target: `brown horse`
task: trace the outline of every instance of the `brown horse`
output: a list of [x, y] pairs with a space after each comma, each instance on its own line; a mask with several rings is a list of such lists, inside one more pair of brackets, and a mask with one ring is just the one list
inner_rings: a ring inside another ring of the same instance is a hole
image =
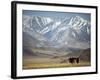
[[71, 57], [67, 60], [69, 60], [69, 63], [74, 64], [72, 63], [77, 63], [78, 65], [79, 61], [79, 57], [75, 58], [77, 57]]

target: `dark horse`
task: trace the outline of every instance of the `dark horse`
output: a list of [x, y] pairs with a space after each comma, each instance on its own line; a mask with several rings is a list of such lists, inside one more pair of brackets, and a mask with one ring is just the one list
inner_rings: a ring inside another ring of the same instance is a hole
[[77, 57], [70, 57], [69, 59], [69, 63], [74, 64], [72, 63], [77, 63], [78, 65], [79, 61], [79, 57], [75, 58]]

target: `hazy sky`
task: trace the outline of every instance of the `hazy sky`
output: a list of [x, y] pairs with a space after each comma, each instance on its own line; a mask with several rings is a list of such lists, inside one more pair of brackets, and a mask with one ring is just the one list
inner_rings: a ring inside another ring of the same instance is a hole
[[61, 12], [47, 11], [41, 11], [27, 10], [23, 10], [23, 15], [34, 16], [38, 16], [49, 17], [58, 18], [56, 17], [62, 18], [69, 17], [69, 18], [73, 16], [79, 16], [90, 22], [91, 18], [91, 14], [87, 13], [79, 13], [75, 12], [77, 13], [67, 12]]

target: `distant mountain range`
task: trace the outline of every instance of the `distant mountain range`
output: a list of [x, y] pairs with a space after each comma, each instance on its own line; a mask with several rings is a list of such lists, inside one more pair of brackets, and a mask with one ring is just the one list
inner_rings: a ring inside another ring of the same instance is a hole
[[38, 47], [55, 48], [61, 48], [67, 50], [72, 50], [85, 49], [90, 48], [90, 39], [91, 27], [90, 22], [86, 20], [79, 16], [70, 17], [70, 18], [65, 17], [63, 20], [59, 18], [57, 19], [48, 17], [36, 16], [27, 16], [23, 15], [23, 40], [24, 46], [33, 47]]

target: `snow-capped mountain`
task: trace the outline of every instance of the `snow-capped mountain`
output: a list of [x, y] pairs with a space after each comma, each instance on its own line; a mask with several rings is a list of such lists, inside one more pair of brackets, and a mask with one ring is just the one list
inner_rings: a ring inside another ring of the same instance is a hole
[[25, 16], [24, 14], [23, 19], [23, 32], [27, 33], [28, 34], [37, 40], [38, 40], [38, 44], [37, 42], [36, 46], [41, 46], [41, 45], [45, 47], [51, 47], [60, 48], [64, 47], [69, 48], [78, 48], [85, 49], [90, 47], [90, 26], [91, 28], [90, 22], [86, 20], [79, 16], [70, 17], [70, 18], [65, 17], [63, 20], [59, 18], [58, 19], [49, 17], [35, 16]]

